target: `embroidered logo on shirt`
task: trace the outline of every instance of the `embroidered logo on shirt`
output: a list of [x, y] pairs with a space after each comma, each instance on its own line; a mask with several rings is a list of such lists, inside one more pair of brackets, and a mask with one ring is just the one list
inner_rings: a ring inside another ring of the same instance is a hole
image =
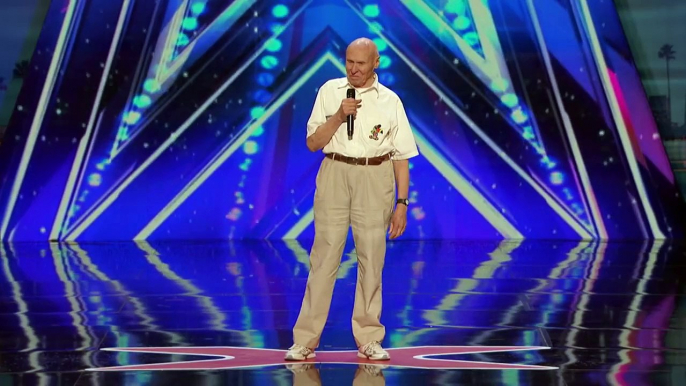
[[379, 134], [383, 134], [383, 131], [380, 124], [379, 124], [375, 126], [374, 127], [371, 131], [371, 135], [368, 137], [371, 139], [376, 140], [380, 139], [378, 137]]

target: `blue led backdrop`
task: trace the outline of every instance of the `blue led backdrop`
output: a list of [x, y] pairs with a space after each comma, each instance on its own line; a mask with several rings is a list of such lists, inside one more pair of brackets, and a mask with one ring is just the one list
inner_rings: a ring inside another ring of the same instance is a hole
[[680, 206], [673, 175], [612, 2], [587, 0], [316, 1], [194, 0], [54, 0], [48, 14], [0, 153], [0, 237], [7, 240], [128, 240], [133, 239], [312, 238], [314, 181], [322, 153], [310, 153], [305, 146], [306, 123], [318, 87], [330, 78], [344, 76], [344, 49], [352, 39], [365, 35], [376, 41], [381, 53], [380, 80], [402, 97], [422, 155], [411, 160], [411, 202], [406, 239], [471, 239], [532, 238], [588, 239], [669, 238], [682, 233]]

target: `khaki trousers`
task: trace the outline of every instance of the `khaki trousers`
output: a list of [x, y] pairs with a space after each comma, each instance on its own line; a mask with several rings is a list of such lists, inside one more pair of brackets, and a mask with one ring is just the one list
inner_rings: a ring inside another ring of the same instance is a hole
[[388, 160], [377, 166], [351, 165], [325, 157], [317, 174], [314, 210], [315, 238], [310, 257], [310, 270], [300, 313], [293, 330], [294, 343], [314, 349], [318, 347], [321, 335], [328, 316], [335, 281], [349, 229], [351, 225], [357, 254], [358, 271], [352, 323], [353, 335], [358, 347], [372, 341], [382, 341], [385, 335], [385, 328], [380, 321], [382, 305], [382, 274], [386, 250], [386, 237], [395, 200], [395, 180], [392, 161]]

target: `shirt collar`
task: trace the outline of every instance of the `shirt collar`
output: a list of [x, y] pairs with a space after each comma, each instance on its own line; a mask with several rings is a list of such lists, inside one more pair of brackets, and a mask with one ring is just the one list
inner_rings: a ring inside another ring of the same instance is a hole
[[[375, 90], [377, 98], [379, 97], [379, 90], [380, 86], [378, 74], [374, 74], [374, 81], [372, 85], [367, 89], [363, 92], [368, 92], [371, 90]], [[346, 87], [350, 88], [354, 88], [349, 82], [346, 76], [345, 78], [341, 78], [340, 84], [338, 88], [344, 88]]]

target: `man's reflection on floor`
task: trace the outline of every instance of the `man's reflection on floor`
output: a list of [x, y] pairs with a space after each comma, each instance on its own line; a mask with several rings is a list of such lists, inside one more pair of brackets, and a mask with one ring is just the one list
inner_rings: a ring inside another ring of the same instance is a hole
[[[315, 363], [304, 363], [300, 364], [293, 364], [285, 366], [293, 373], [293, 386], [321, 386], [322, 384], [319, 370]], [[356, 371], [352, 385], [355, 386], [385, 386], [386, 382], [382, 370], [388, 367], [383, 365], [360, 364]]]

